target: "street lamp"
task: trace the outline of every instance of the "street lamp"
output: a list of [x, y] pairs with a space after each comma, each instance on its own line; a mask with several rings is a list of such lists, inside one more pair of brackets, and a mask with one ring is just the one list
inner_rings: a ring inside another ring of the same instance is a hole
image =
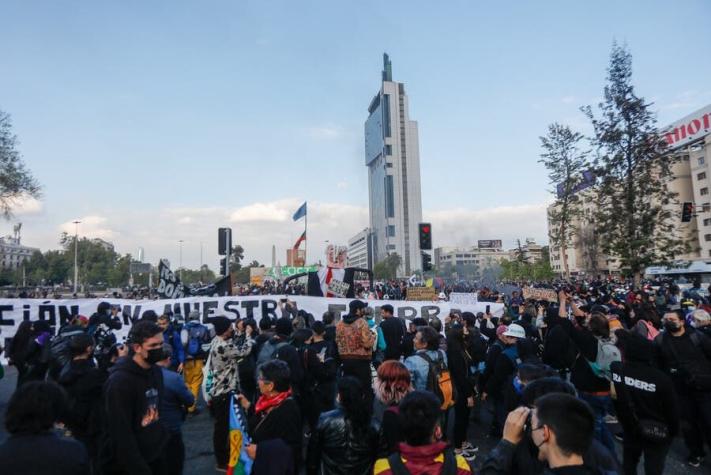
[[75, 243], [74, 270], [73, 293], [75, 294], [77, 293], [78, 275], [78, 225], [81, 221], [76, 220], [72, 222], [75, 224]]

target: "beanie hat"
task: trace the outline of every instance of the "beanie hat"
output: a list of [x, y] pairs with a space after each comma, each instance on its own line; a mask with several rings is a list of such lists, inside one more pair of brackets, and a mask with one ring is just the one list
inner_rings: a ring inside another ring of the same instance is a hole
[[227, 317], [223, 316], [217, 316], [212, 318], [211, 322], [213, 323], [215, 330], [216, 335], [220, 336], [224, 334], [228, 330], [231, 325], [231, 321]]
[[98, 304], [97, 311], [99, 314], [103, 314], [108, 312], [109, 311], [111, 307], [109, 303], [104, 301], [102, 301], [102, 302]]
[[277, 320], [275, 327], [275, 334], [283, 336], [290, 336], [293, 331], [293, 325], [291, 320], [287, 318], [283, 317]]
[[188, 315], [188, 321], [199, 321], [200, 317], [200, 312], [196, 310], [192, 310]]
[[507, 331], [507, 327], [504, 325], [499, 325], [496, 330], [496, 333], [497, 337], [502, 335]]
[[647, 362], [651, 361], [654, 350], [652, 342], [648, 340], [644, 337], [636, 333], [629, 331], [618, 331], [614, 334], [617, 336], [619, 344], [624, 354], [625, 360], [643, 362]]

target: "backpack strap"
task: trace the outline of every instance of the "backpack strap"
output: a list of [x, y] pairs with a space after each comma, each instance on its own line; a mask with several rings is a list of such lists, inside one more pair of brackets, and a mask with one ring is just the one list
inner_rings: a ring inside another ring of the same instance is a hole
[[390, 471], [391, 471], [393, 475], [411, 475], [411, 474], [405, 465], [402, 461], [400, 453], [397, 452], [390, 455], [387, 459], [390, 467]]
[[456, 456], [454, 451], [451, 447], [447, 447], [443, 453], [444, 457], [444, 461], [443, 466], [441, 473], [443, 475], [457, 475], [457, 465]]

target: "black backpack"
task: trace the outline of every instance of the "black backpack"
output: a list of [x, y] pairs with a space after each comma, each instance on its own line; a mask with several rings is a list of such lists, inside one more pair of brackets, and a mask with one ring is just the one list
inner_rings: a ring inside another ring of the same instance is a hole
[[49, 352], [49, 375], [52, 380], [57, 380], [62, 370], [72, 359], [72, 357], [69, 345], [72, 337], [85, 333], [84, 329], [78, 328], [72, 330], [57, 334], [51, 341], [46, 344]]

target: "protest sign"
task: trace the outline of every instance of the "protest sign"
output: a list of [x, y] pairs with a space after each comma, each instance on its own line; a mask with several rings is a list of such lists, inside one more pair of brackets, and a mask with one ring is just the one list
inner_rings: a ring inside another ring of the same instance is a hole
[[333, 279], [329, 283], [327, 288], [328, 292], [334, 296], [339, 297], [345, 297], [348, 293], [349, 287], [350, 289], [350, 284], [348, 284], [339, 280]]
[[431, 301], [436, 298], [436, 290], [432, 287], [408, 287], [406, 296], [408, 301]]
[[185, 285], [181, 283], [178, 277], [169, 267], [167, 263], [164, 259], [161, 259], [159, 263], [159, 283], [157, 291], [161, 299], [181, 298], [190, 295], [190, 291]]
[[550, 302], [558, 302], [558, 296], [555, 290], [551, 289], [536, 288], [530, 287], [523, 287], [523, 298], [525, 299], [546, 300]]
[[476, 293], [466, 293], [452, 292], [449, 296], [449, 303], [454, 305], [455, 304], [476, 304], [478, 300]]
[[[120, 317], [124, 326], [115, 332], [119, 341], [124, 341], [134, 321], [138, 321], [149, 309], [159, 314], [170, 312], [187, 315], [193, 310], [199, 311], [201, 321], [208, 323], [211, 317], [223, 315], [233, 320], [240, 318], [252, 318], [258, 321], [265, 316], [276, 318], [282, 317], [278, 302], [286, 295], [256, 295], [241, 297], [230, 296], [224, 297], [189, 297], [178, 299], [154, 300], [102, 299], [71, 299], [59, 300], [27, 299], [0, 299], [0, 337], [5, 340], [3, 346], [7, 347], [8, 340], [12, 338], [21, 322], [43, 320], [49, 323], [54, 334], [60, 326], [65, 324], [75, 315], [89, 316], [96, 312], [99, 303], [105, 301], [121, 309]], [[384, 300], [368, 300], [368, 305], [378, 314], [381, 306], [387, 304], [393, 306], [395, 315], [408, 320], [418, 317], [443, 319], [450, 311], [452, 305], [448, 302]], [[289, 300], [296, 302], [298, 309], [303, 309], [319, 320], [325, 311], [332, 311], [338, 320], [348, 312], [348, 305], [354, 299], [299, 296], [288, 296]], [[490, 305], [492, 314], [500, 317], [503, 313], [503, 304], [494, 304], [477, 303], [472, 305], [455, 305], [460, 311], [484, 312], [486, 305]]]

